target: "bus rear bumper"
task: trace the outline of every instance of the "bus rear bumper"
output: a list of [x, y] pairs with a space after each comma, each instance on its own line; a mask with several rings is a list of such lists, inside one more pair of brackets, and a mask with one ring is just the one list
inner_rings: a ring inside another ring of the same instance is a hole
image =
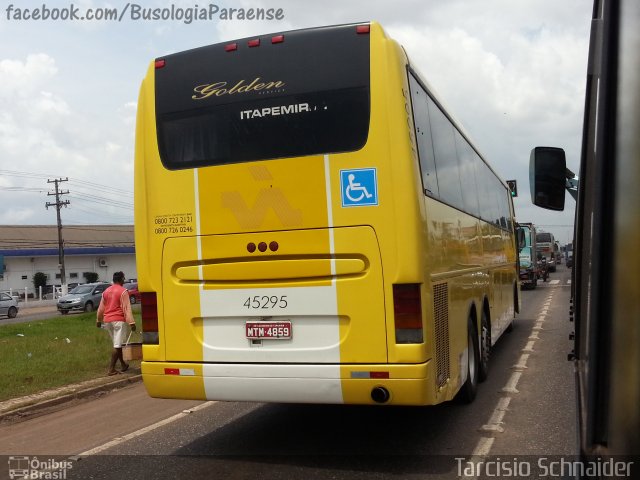
[[[173, 398], [206, 400], [293, 403], [359, 404], [424, 405], [434, 404], [445, 399], [436, 400], [431, 371], [431, 362], [407, 365], [310, 365], [294, 364], [284, 365], [262, 364], [208, 364], [149, 362], [142, 362], [143, 381], [150, 396], [160, 398]], [[372, 391], [381, 388], [388, 392], [389, 400], [381, 403], [379, 395], [377, 402], [372, 399]]]

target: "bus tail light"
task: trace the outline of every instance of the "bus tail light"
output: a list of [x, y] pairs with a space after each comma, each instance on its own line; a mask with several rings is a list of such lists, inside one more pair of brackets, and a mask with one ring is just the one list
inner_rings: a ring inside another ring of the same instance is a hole
[[166, 65], [166, 61], [163, 59], [157, 59], [155, 62], [155, 68], [158, 69], [162, 68]]
[[253, 39], [246, 42], [248, 43], [248, 47], [256, 47], [260, 46], [260, 39]]
[[158, 324], [157, 296], [156, 292], [141, 292], [141, 307], [142, 329], [143, 344], [159, 344]]
[[420, 284], [393, 284], [393, 290], [394, 312], [396, 343], [401, 344], [422, 343], [424, 338], [423, 331]]
[[284, 41], [284, 35], [277, 35], [272, 37], [271, 42], [272, 44], [283, 43]]
[[361, 34], [369, 34], [370, 32], [370, 25], [359, 25], [357, 26], [356, 27], [356, 33]]
[[236, 43], [232, 43], [225, 45], [224, 49], [226, 52], [230, 52], [238, 50], [238, 44]]

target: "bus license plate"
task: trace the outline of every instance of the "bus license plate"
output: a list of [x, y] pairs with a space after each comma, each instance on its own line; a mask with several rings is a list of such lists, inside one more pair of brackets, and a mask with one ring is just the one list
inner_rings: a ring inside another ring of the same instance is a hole
[[279, 321], [275, 322], [263, 321], [248, 321], [246, 324], [246, 337], [249, 339], [291, 339], [292, 335], [292, 326], [290, 321]]

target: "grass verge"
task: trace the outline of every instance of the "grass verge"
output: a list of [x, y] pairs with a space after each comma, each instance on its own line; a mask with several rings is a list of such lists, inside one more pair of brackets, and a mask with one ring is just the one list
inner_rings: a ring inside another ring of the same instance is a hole
[[[52, 319], [0, 326], [0, 364], [3, 368], [3, 373], [0, 377], [0, 401], [35, 393], [48, 389], [62, 386], [102, 376], [106, 374], [112, 348], [109, 336], [106, 330], [95, 328], [95, 313], [62, 315], [52, 314]], [[139, 329], [140, 324], [139, 311], [134, 314]]]

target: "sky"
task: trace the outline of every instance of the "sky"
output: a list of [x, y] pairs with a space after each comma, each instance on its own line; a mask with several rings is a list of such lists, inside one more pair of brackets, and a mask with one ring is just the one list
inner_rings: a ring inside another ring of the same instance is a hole
[[[55, 208], [44, 208], [47, 202], [55, 202], [53, 179], [69, 178], [59, 185], [70, 205], [61, 211], [63, 224], [133, 224], [133, 164], [136, 103], [140, 84], [151, 60], [162, 55], [237, 38], [308, 27], [375, 20], [404, 47], [413, 63], [464, 127], [480, 151], [504, 180], [517, 179], [519, 196], [514, 199], [517, 221], [535, 223], [564, 243], [571, 241], [575, 201], [567, 194], [564, 212], [550, 212], [531, 205], [528, 175], [530, 150], [536, 146], [554, 146], [566, 149], [568, 168], [578, 173], [591, 12], [591, 2], [584, 0], [330, 0], [315, 2], [288, 0], [243, 0], [210, 2], [220, 9], [212, 20], [183, 21], [130, 19], [133, 5], [149, 8], [209, 8], [210, 3], [202, 0], [158, 0], [131, 2], [97, 0], [53, 1], [43, 3], [51, 11], [73, 5], [82, 16], [88, 9], [117, 8], [120, 14], [129, 2], [123, 21], [76, 20], [18, 20], [16, 8], [42, 8], [43, 0], [0, 1], [0, 225], [56, 225]], [[283, 19], [267, 21], [221, 19], [223, 8], [281, 8]]]

